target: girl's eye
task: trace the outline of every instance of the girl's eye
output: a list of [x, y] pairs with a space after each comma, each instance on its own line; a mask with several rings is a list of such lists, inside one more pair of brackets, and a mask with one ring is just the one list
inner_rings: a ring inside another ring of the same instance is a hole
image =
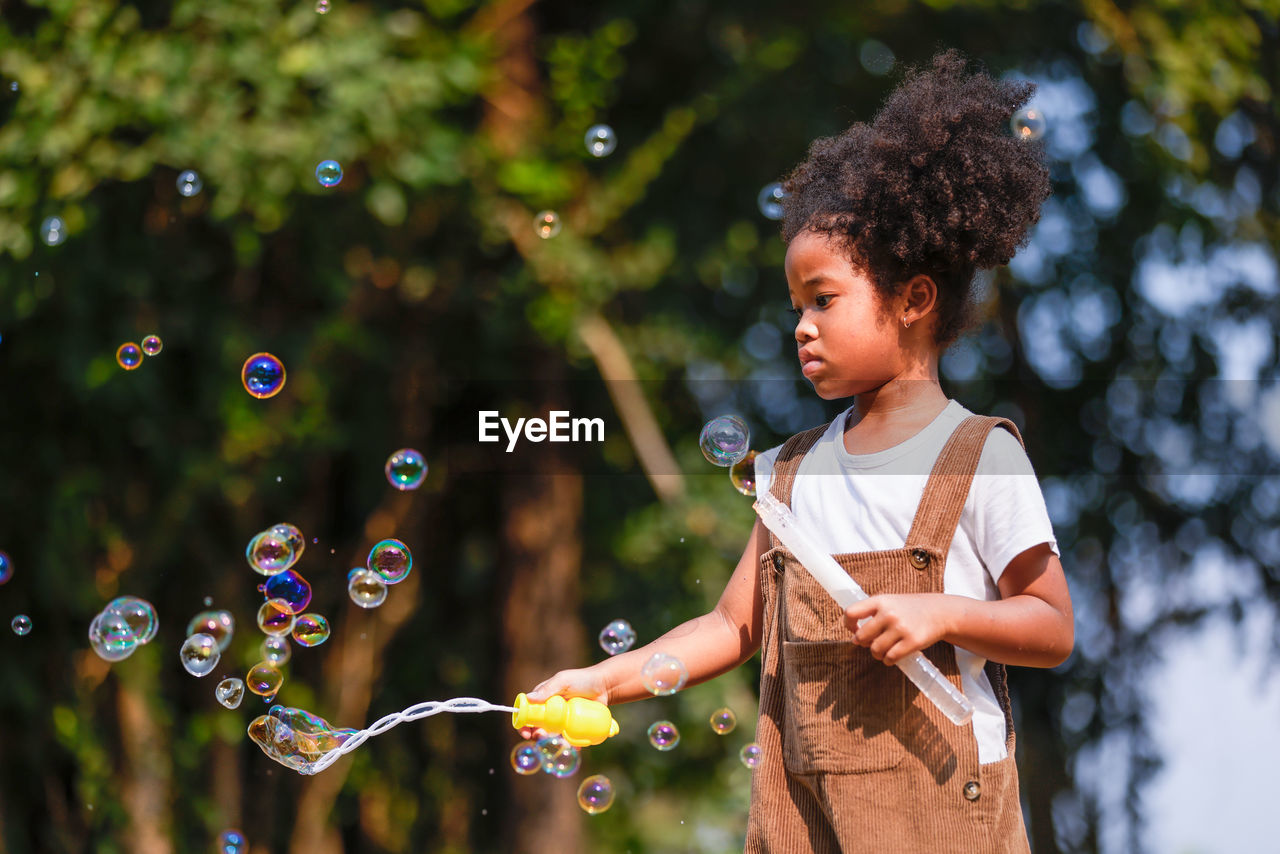
[[815, 299], [819, 307], [826, 307], [830, 298], [830, 295], [820, 295]]
[[799, 318], [802, 314], [802, 309], [793, 307], [787, 310], [797, 318]]

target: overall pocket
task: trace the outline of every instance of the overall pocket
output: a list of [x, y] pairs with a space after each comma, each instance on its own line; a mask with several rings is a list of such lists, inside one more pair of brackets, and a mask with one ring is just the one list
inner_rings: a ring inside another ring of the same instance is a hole
[[867, 648], [845, 641], [819, 642], [782, 642], [782, 665], [787, 695], [783, 739], [784, 766], [793, 774], [830, 773], [862, 773], [890, 769], [900, 764], [907, 752], [895, 730], [906, 710], [908, 681], [900, 670], [875, 659]]

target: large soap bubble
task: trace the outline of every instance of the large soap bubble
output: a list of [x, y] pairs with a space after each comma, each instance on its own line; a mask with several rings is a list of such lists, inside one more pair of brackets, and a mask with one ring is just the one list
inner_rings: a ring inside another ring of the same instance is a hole
[[422, 454], [417, 450], [410, 448], [405, 448], [397, 451], [389, 457], [384, 467], [386, 476], [390, 484], [397, 489], [403, 491], [414, 490], [420, 487], [425, 480], [428, 472], [428, 466]]
[[7, 553], [0, 551], [0, 586], [7, 582], [13, 577], [13, 564], [11, 559]]
[[742, 419], [732, 415], [725, 415], [714, 418], [705, 425], [700, 435], [699, 443], [702, 451], [707, 460], [718, 466], [732, 466], [744, 458], [749, 450], [749, 430]]
[[327, 619], [318, 613], [306, 613], [297, 617], [292, 632], [292, 637], [300, 646], [307, 647], [317, 646], [326, 641], [330, 636], [330, 628]]
[[755, 459], [758, 455], [758, 451], [750, 450], [742, 459], [732, 465], [730, 472], [730, 479], [733, 486], [739, 493], [751, 497], [756, 497]]
[[636, 640], [636, 634], [633, 628], [626, 620], [617, 619], [610, 622], [599, 634], [599, 642], [602, 648], [611, 656], [624, 652], [631, 648]]
[[515, 745], [511, 753], [511, 763], [513, 768], [518, 774], [525, 775], [535, 774], [542, 769], [542, 763], [540, 751], [535, 743], [528, 741]]
[[615, 150], [617, 143], [616, 133], [608, 124], [596, 124], [589, 128], [585, 134], [584, 141], [589, 153], [598, 158], [607, 156]]
[[280, 359], [269, 353], [262, 352], [254, 354], [247, 358], [242, 368], [242, 383], [246, 391], [255, 398], [263, 399], [272, 397], [280, 392], [286, 381], [285, 367]]
[[268, 598], [281, 598], [288, 602], [294, 613], [300, 613], [305, 610], [312, 598], [312, 588], [309, 582], [295, 570], [288, 569], [269, 578], [259, 589]]
[[249, 671], [245, 680], [246, 687], [255, 694], [268, 698], [274, 697], [279, 691], [284, 681], [283, 673], [276, 667], [266, 661], [255, 664]]
[[578, 790], [577, 797], [580, 807], [589, 814], [593, 815], [601, 813], [609, 809], [614, 799], [614, 792], [612, 784], [608, 777], [601, 775], [593, 775], [584, 779]]
[[373, 546], [367, 558], [367, 568], [380, 575], [387, 584], [395, 584], [406, 579], [412, 568], [412, 554], [407, 545], [398, 539], [390, 538], [379, 541]]
[[271, 576], [287, 570], [295, 562], [295, 553], [287, 538], [277, 531], [273, 529], [260, 532], [251, 539], [246, 548], [246, 559], [253, 569], [263, 575]]
[[752, 742], [743, 746], [739, 753], [741, 762], [748, 768], [753, 770], [760, 765], [763, 755], [763, 751], [757, 743]]
[[180, 650], [180, 659], [185, 669], [194, 676], [201, 677], [208, 675], [217, 665], [220, 659], [220, 653], [216, 639], [207, 634], [197, 633], [186, 639]]
[[672, 750], [679, 744], [680, 734], [675, 724], [666, 720], [660, 720], [651, 724], [647, 731], [648, 740], [654, 748], [664, 752]]
[[288, 602], [280, 597], [265, 601], [259, 609], [257, 616], [257, 624], [264, 634], [271, 636], [281, 636], [288, 635], [293, 629], [296, 619], [294, 612]]
[[550, 735], [538, 740], [537, 745], [541, 760], [542, 769], [547, 773], [558, 778], [567, 778], [577, 772], [581, 762], [580, 752], [577, 748], [570, 744], [561, 735]]
[[380, 606], [386, 600], [388, 592], [387, 584], [379, 574], [365, 568], [353, 568], [349, 574], [348, 579], [348, 590], [349, 596], [354, 603], [360, 607], [368, 609]]
[[234, 616], [227, 610], [207, 610], [196, 614], [189, 622], [186, 629], [186, 636], [190, 636], [199, 633], [208, 634], [214, 638], [220, 651], [225, 651], [230, 643], [234, 633]]
[[678, 692], [684, 685], [689, 675], [684, 664], [674, 656], [659, 652], [652, 656], [642, 669], [642, 681], [647, 690], [658, 696], [666, 696]]
[[243, 680], [233, 677], [229, 677], [222, 680], [215, 689], [215, 696], [219, 703], [229, 709], [235, 709], [241, 704], [245, 689]]
[[737, 722], [735, 713], [727, 707], [723, 707], [714, 711], [710, 718], [710, 726], [715, 733], [722, 736], [730, 733], [735, 729]]
[[113, 611], [123, 618], [137, 638], [138, 643], [143, 644], [149, 643], [155, 636], [158, 630], [158, 619], [154, 607], [147, 601], [135, 596], [121, 596], [111, 601], [104, 610]]

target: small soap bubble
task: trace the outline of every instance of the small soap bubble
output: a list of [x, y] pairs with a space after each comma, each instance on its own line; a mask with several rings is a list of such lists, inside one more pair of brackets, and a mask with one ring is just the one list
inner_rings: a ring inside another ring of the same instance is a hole
[[607, 156], [615, 150], [617, 143], [615, 132], [608, 124], [597, 124], [589, 128], [585, 135], [584, 141], [589, 153], [598, 158]]
[[649, 741], [655, 749], [665, 752], [674, 749], [680, 741], [680, 734], [675, 724], [665, 720], [660, 720], [650, 725], [647, 732]]
[[66, 229], [65, 224], [61, 217], [55, 216], [50, 216], [44, 219], [40, 227], [40, 232], [42, 240], [47, 245], [51, 247], [59, 245], [64, 242], [66, 235]]
[[206, 676], [216, 667], [220, 659], [220, 653], [216, 640], [210, 635], [203, 633], [197, 633], [187, 638], [180, 650], [180, 659], [184, 668], [191, 674], [198, 677]]
[[203, 600], [203, 604], [206, 608], [212, 606], [213, 600], [211, 596], [206, 596]]
[[407, 545], [398, 539], [389, 538], [376, 543], [372, 548], [367, 559], [367, 568], [380, 575], [387, 584], [395, 584], [404, 580], [409, 574], [412, 568], [412, 555]]
[[755, 460], [758, 455], [757, 451], [751, 450], [730, 468], [730, 475], [731, 483], [738, 492], [746, 496], [755, 497], [756, 492]]
[[293, 561], [296, 562], [301, 556], [305, 549], [305, 538], [300, 529], [291, 523], [278, 523], [269, 529], [273, 534], [286, 540], [293, 551]]
[[330, 9], [330, 4], [329, 0], [317, 0], [315, 7], [316, 14], [322, 15], [327, 14]]
[[510, 756], [512, 767], [518, 774], [525, 775], [535, 774], [542, 769], [542, 759], [537, 745], [530, 741], [526, 741], [514, 746]]
[[304, 647], [314, 647], [323, 643], [330, 637], [330, 629], [327, 619], [318, 613], [307, 613], [301, 615], [296, 619], [292, 633], [293, 639], [300, 645]]
[[710, 718], [710, 724], [713, 731], [717, 734], [722, 736], [731, 733], [736, 727], [737, 722], [735, 713], [727, 707], [723, 707], [714, 711]]
[[428, 470], [427, 464], [421, 453], [411, 448], [405, 448], [397, 451], [390, 456], [385, 465], [385, 475], [392, 486], [399, 490], [405, 491], [419, 488], [425, 480]]
[[291, 659], [291, 646], [287, 637], [283, 636], [269, 636], [263, 639], [261, 647], [261, 656], [264, 661], [276, 667], [286, 664]]
[[559, 216], [555, 211], [549, 210], [543, 210], [537, 214], [534, 220], [534, 226], [536, 234], [543, 239], [553, 238], [561, 232], [561, 221]]
[[144, 354], [148, 356], [154, 356], [160, 353], [163, 348], [163, 343], [161, 339], [158, 335], [152, 334], [142, 338], [141, 348]]
[[284, 572], [295, 562], [295, 553], [288, 540], [278, 532], [271, 530], [259, 532], [252, 538], [246, 548], [246, 558], [250, 566], [262, 575], [271, 576]]
[[266, 582], [259, 588], [266, 598], [273, 599], [284, 599], [295, 614], [304, 611], [312, 598], [312, 588], [310, 583], [299, 573], [291, 568], [267, 578]]
[[13, 577], [14, 568], [12, 560], [7, 553], [0, 551], [0, 586], [6, 583]]
[[748, 768], [754, 770], [761, 763], [763, 752], [759, 745], [754, 741], [743, 746], [739, 753], [742, 763]]
[[176, 182], [177, 189], [180, 194], [185, 197], [192, 197], [198, 194], [201, 190], [203, 186], [203, 182], [197, 172], [188, 169], [181, 172], [178, 176]]
[[348, 590], [349, 596], [354, 603], [360, 607], [368, 609], [380, 606], [388, 596], [388, 588], [386, 582], [376, 572], [363, 568], [355, 568], [349, 573]]
[[642, 669], [642, 680], [645, 687], [654, 695], [663, 696], [674, 694], [682, 688], [687, 680], [689, 674], [683, 663], [673, 656], [659, 652], [652, 656]]
[[743, 419], [733, 415], [725, 415], [714, 418], [706, 423], [700, 435], [699, 443], [705, 458], [715, 465], [729, 467], [743, 459], [749, 451], [749, 431]]
[[100, 657], [107, 661], [113, 662], [123, 660], [133, 653], [139, 645], [138, 637], [123, 616], [114, 611], [105, 610], [97, 615], [90, 625], [88, 635], [91, 646]]
[[270, 353], [261, 352], [254, 354], [247, 358], [242, 368], [242, 384], [246, 391], [255, 398], [263, 399], [272, 397], [280, 392], [286, 381], [286, 372], [282, 361]]
[[336, 186], [341, 180], [343, 176], [343, 171], [339, 163], [334, 160], [324, 160], [318, 164], [315, 171], [315, 175], [319, 183], [326, 188]]
[[566, 778], [576, 773], [579, 768], [581, 759], [579, 750], [559, 735], [549, 735], [537, 741], [537, 748], [540, 755], [542, 771], [558, 778]]
[[234, 634], [234, 618], [230, 611], [222, 610], [212, 610], [200, 612], [189, 621], [185, 631], [188, 637], [198, 633], [202, 633], [212, 636], [217, 644], [220, 652], [226, 650]]
[[624, 652], [631, 648], [636, 640], [636, 634], [633, 628], [626, 620], [616, 619], [609, 623], [599, 634], [599, 642], [602, 648], [611, 656]]
[[238, 830], [226, 830], [219, 834], [217, 845], [217, 854], [244, 854], [247, 850], [245, 837]]
[[24, 636], [30, 632], [32, 627], [32, 621], [26, 614], [19, 614], [14, 617], [11, 622], [11, 628], [15, 635]]
[[601, 813], [609, 809], [614, 799], [614, 792], [612, 784], [608, 777], [601, 775], [592, 775], [584, 780], [578, 789], [577, 796], [580, 807], [589, 814], [593, 815]]
[[265, 661], [255, 664], [249, 671], [245, 680], [246, 687], [254, 694], [268, 698], [274, 697], [279, 691], [284, 679], [283, 674], [279, 669]]
[[1015, 138], [1026, 140], [1036, 140], [1042, 137], [1046, 128], [1046, 122], [1041, 111], [1035, 108], [1026, 108], [1015, 112], [1010, 121], [1010, 125]]
[[288, 602], [280, 597], [265, 601], [257, 613], [257, 624], [264, 633], [270, 636], [281, 636], [288, 635], [292, 630], [296, 621], [296, 617]]
[[771, 220], [781, 220], [785, 214], [781, 203], [790, 195], [783, 188], [781, 183], [774, 182], [764, 186], [760, 191], [757, 198], [758, 207], [763, 216]]
[[148, 601], [132, 596], [121, 596], [111, 601], [104, 610], [117, 614], [125, 621], [133, 632], [139, 644], [149, 643], [155, 636], [158, 629], [158, 619], [154, 607]]
[[119, 346], [116, 352], [116, 361], [124, 370], [133, 370], [140, 366], [143, 356], [142, 351], [138, 344], [131, 342], [125, 342]]
[[235, 709], [240, 705], [244, 695], [245, 687], [243, 680], [233, 677], [223, 679], [217, 686], [215, 690], [215, 697], [220, 704], [229, 709]]

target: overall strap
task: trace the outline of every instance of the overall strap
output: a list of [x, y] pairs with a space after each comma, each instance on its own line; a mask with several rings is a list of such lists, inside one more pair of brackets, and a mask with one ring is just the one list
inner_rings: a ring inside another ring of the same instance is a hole
[[796, 474], [805, 455], [825, 433], [831, 422], [794, 435], [784, 443], [775, 459], [770, 493], [783, 504], [790, 506], [791, 494]]
[[985, 443], [991, 429], [998, 425], [1010, 431], [1020, 444], [1024, 444], [1016, 425], [1008, 419], [992, 416], [970, 415], [955, 429], [940, 453], [929, 476], [905, 545], [914, 549], [923, 548], [936, 558], [944, 560], [956, 530]]

